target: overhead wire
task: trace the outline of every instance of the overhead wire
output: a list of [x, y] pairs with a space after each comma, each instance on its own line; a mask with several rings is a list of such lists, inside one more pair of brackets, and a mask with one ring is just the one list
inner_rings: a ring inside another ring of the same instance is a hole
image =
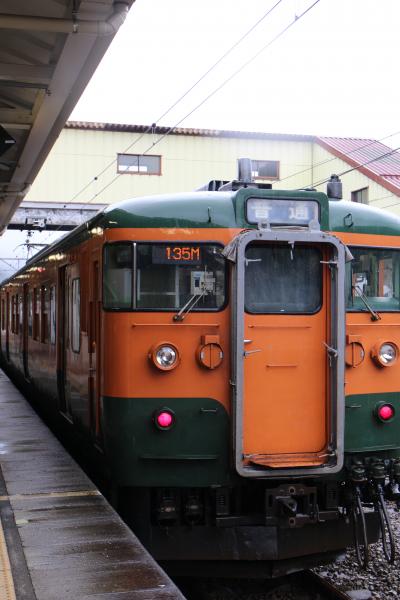
[[[150, 125], [146, 129], [142, 134], [126, 147], [122, 152], [122, 155], [126, 153], [142, 139], [146, 135], [152, 132], [156, 123], [160, 121], [166, 116], [196, 87], [235, 49], [284, 1], [285, 0], [277, 0], [274, 5], [265, 12], [243, 35], [210, 66], [191, 86]], [[95, 181], [105, 173], [109, 168], [115, 164], [116, 159], [114, 159], [109, 163], [81, 189], [73, 196], [70, 202], [72, 202], [89, 187]]]
[[[292, 21], [287, 25], [273, 38], [246, 61], [227, 78], [218, 86], [212, 91], [198, 104], [183, 117], [172, 126], [160, 137], [147, 148], [141, 155], [145, 155], [164, 139], [177, 127], [185, 120], [195, 112], [224, 87], [250, 64], [255, 60], [267, 49], [279, 39], [295, 24], [318, 4], [321, 0], [315, 0], [314, 2]], [[86, 203], [87, 205], [96, 198], [112, 185], [123, 173], [118, 173], [115, 177], [98, 192], [91, 197]]]
[[[335, 156], [334, 157], [326, 159], [318, 163], [313, 164], [312, 166], [297, 172], [292, 173], [287, 176], [283, 178], [279, 179], [279, 182], [285, 181], [296, 176], [300, 175], [313, 170], [319, 167], [334, 161], [339, 160], [339, 157]], [[360, 151], [378, 142], [382, 142], [387, 139], [395, 136], [400, 134], [400, 131], [397, 131], [381, 138], [377, 140], [369, 140], [366, 144], [352, 150], [347, 153], [349, 155]], [[310, 186], [314, 185], [313, 182], [310, 182]]]
[[[400, 146], [398, 147], [378, 156], [367, 161], [363, 163], [341, 172], [341, 173], [336, 174], [340, 177], [341, 177], [365, 166], [383, 158], [387, 157], [391, 155], [397, 151], [400, 150]], [[314, 182], [314, 186], [318, 186], [328, 182], [329, 178], [328, 179], [320, 180], [319, 182], [315, 183]]]

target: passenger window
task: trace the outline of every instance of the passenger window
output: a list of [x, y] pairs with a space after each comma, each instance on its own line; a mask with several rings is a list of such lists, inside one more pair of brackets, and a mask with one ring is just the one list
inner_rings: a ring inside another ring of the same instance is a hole
[[49, 289], [45, 285], [41, 287], [41, 342], [47, 343], [49, 338]]
[[21, 294], [17, 296], [17, 312], [17, 333], [22, 333], [23, 327], [23, 297]]
[[132, 309], [132, 284], [133, 262], [133, 243], [117, 243], [106, 245], [104, 251], [103, 301], [103, 306], [107, 309]]
[[5, 299], [2, 299], [1, 302], [1, 325], [3, 332], [6, 328], [6, 316], [5, 303]]
[[77, 278], [72, 280], [72, 313], [71, 317], [72, 325], [71, 346], [73, 351], [79, 353], [80, 351], [80, 280], [81, 279]]
[[199, 311], [217, 310], [223, 307], [225, 300], [225, 261], [221, 253], [221, 247], [210, 244], [172, 244], [137, 244], [137, 259], [135, 307], [140, 310], [144, 309], [159, 310], [179, 310], [186, 306], [188, 310]]
[[56, 342], [56, 290], [55, 286], [51, 286], [50, 289], [50, 343], [54, 345]]
[[32, 291], [29, 291], [28, 296], [28, 334], [31, 338], [32, 337], [33, 331], [33, 296]]
[[347, 264], [346, 281], [346, 297], [347, 311], [369, 311], [366, 303], [373, 309], [380, 311], [400, 311], [400, 251], [391, 249], [363, 248], [352, 248], [350, 250], [354, 258]]
[[16, 303], [16, 297], [14, 294], [11, 298], [11, 332], [15, 334], [16, 332], [16, 307], [15, 309]]
[[33, 291], [34, 306], [33, 307], [33, 337], [35, 340], [39, 340], [40, 324], [40, 297], [39, 288], [35, 288]]

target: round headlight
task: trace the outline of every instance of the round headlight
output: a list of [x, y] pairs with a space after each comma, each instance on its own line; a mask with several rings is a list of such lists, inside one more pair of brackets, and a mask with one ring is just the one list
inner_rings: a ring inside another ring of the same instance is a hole
[[173, 370], [179, 363], [179, 358], [180, 360], [178, 349], [174, 345], [167, 342], [163, 342], [156, 345], [150, 350], [149, 354], [149, 358], [154, 365], [154, 366], [163, 371]]
[[374, 361], [377, 366], [382, 367], [389, 367], [395, 364], [397, 360], [399, 352], [397, 345], [394, 342], [382, 340], [378, 340], [378, 341], [371, 350], [371, 357]]
[[396, 346], [390, 343], [383, 343], [379, 350], [379, 358], [382, 363], [386, 366], [387, 366], [393, 363], [396, 359], [397, 355], [397, 351]]
[[177, 353], [175, 349], [171, 346], [162, 346], [157, 350], [156, 355], [156, 360], [159, 366], [166, 368], [170, 367], [176, 362], [177, 358]]

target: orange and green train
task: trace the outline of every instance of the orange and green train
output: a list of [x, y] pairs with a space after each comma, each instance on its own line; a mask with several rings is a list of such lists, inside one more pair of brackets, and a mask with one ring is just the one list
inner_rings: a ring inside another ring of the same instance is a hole
[[[111, 206], [40, 253], [1, 286], [1, 356], [4, 369], [32, 391], [42, 408], [92, 444], [97, 462], [112, 481], [123, 514], [158, 561], [187, 572], [276, 575], [334, 559], [347, 547], [355, 544], [360, 563], [367, 564], [369, 544], [381, 537], [388, 560], [394, 560], [394, 545], [384, 499], [399, 499], [400, 465], [400, 218], [364, 205], [342, 201], [312, 190], [282, 191], [241, 179], [195, 192], [128, 200]], [[338, 180], [332, 179], [331, 190], [338, 189]]]

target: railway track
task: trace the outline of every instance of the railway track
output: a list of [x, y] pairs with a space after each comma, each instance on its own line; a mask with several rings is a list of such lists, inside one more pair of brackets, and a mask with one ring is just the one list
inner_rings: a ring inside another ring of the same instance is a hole
[[310, 598], [316, 598], [317, 593], [322, 600], [352, 600], [348, 594], [340, 590], [328, 581], [312, 571], [307, 570], [291, 576], [304, 591], [311, 593]]
[[328, 581], [312, 571], [304, 571], [274, 580], [216, 579], [203, 579], [179, 578], [175, 580], [178, 585], [183, 592], [187, 600], [248, 600], [256, 598], [260, 600], [294, 600], [301, 597], [302, 600], [352, 600], [351, 596], [340, 590]]

